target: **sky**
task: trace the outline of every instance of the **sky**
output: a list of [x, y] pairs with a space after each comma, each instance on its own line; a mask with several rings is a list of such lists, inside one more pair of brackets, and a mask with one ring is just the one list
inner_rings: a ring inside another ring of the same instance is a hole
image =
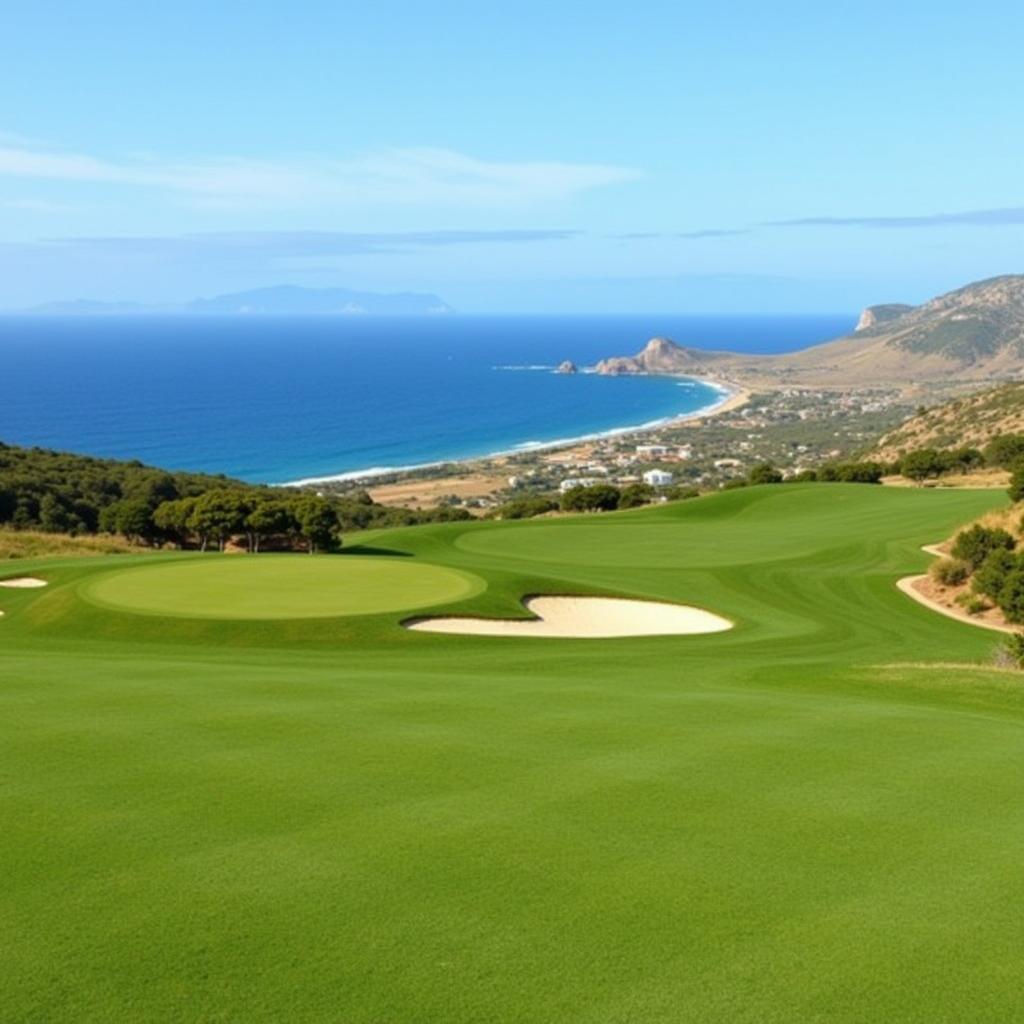
[[918, 301], [973, 280], [1024, 270], [1024, 142], [1019, 105], [1024, 88], [1024, 6], [1017, 3], [865, 2], [848, 5], [795, 2], [533, 2], [236, 2], [63, 2], [7, 5], [0, 48], [0, 309], [78, 298], [164, 303], [275, 284], [435, 293], [464, 312], [847, 312], [875, 302]]

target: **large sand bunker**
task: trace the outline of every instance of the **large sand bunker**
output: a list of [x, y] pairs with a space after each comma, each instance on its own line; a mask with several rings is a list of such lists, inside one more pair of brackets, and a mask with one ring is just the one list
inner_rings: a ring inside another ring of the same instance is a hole
[[47, 586], [47, 581], [34, 577], [19, 577], [15, 578], [0, 579], [0, 587], [13, 588], [38, 588]]
[[566, 596], [535, 596], [524, 599], [524, 606], [538, 618], [531, 620], [492, 619], [468, 617], [431, 617], [406, 620], [403, 625], [413, 630], [454, 634], [573, 638], [604, 638], [665, 635], [688, 635], [721, 632], [732, 628], [733, 622], [703, 609], [662, 602], [600, 597]]

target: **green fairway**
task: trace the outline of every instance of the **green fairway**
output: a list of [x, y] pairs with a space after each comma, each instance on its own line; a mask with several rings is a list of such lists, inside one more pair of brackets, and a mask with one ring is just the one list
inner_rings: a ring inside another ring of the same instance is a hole
[[[933, 613], [896, 591], [895, 581], [930, 564], [920, 548], [1006, 500], [998, 493], [815, 484], [751, 488], [626, 513], [526, 522], [450, 523], [352, 537], [346, 556], [121, 556], [18, 563], [18, 574], [45, 576], [45, 590], [0, 592], [0, 861], [5, 1021], [188, 1022], [743, 1024], [990, 1022], [1024, 1020], [1020, 951], [1024, 946], [1024, 691], [1020, 675], [989, 668], [997, 636]], [[453, 636], [402, 630], [406, 607], [436, 601], [430, 613], [523, 617], [523, 594], [604, 594], [673, 601], [709, 609], [737, 624], [722, 634], [596, 640]]]
[[294, 556], [266, 555], [259, 558], [224, 556], [147, 565], [101, 574], [81, 587], [84, 596], [95, 603], [117, 609], [156, 615], [234, 619], [278, 619], [372, 614], [395, 610], [410, 610], [453, 601], [484, 589], [484, 581], [467, 573], [405, 559], [372, 557], [298, 558]]

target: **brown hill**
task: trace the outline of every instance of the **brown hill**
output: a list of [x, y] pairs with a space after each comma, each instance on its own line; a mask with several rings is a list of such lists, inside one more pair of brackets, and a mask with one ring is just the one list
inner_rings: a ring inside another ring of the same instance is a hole
[[1014, 379], [1024, 376], [1024, 275], [1009, 275], [978, 282], [910, 308], [894, 304], [866, 309], [857, 330], [851, 335], [797, 352], [778, 356], [753, 356], [685, 348], [665, 338], [654, 338], [637, 356], [606, 359], [597, 366], [598, 373], [669, 373], [728, 376], [749, 384], [788, 384], [834, 387], [866, 385], [907, 386], [923, 383], [960, 383]]
[[1012, 383], [954, 400], [921, 412], [881, 438], [870, 456], [883, 461], [891, 461], [905, 451], [925, 447], [944, 449], [966, 446], [982, 447], [996, 435], [1024, 433], [1024, 383]]
[[863, 331], [897, 318], [913, 310], [913, 306], [900, 303], [891, 303], [869, 306], [863, 310], [855, 328], [855, 332]]

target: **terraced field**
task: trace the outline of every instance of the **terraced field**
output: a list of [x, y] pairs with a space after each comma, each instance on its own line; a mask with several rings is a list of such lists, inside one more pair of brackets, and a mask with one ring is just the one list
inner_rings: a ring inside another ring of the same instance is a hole
[[[4, 947], [3, 1020], [44, 1021], [616, 1022], [984, 1022], [1024, 1019], [1020, 950], [1024, 947], [1024, 686], [1017, 675], [988, 667], [997, 637], [929, 612], [895, 590], [895, 579], [928, 566], [921, 547], [1004, 500], [995, 493], [795, 484], [746, 490], [630, 513], [518, 523], [449, 524], [357, 536], [344, 556], [122, 556], [17, 563], [17, 573], [47, 579], [46, 589], [0, 590], [1, 931]], [[415, 613], [527, 617], [520, 598], [533, 594], [605, 595], [682, 602], [725, 616], [735, 627], [717, 634], [600, 640], [457, 636], [407, 631], [399, 623]]]

